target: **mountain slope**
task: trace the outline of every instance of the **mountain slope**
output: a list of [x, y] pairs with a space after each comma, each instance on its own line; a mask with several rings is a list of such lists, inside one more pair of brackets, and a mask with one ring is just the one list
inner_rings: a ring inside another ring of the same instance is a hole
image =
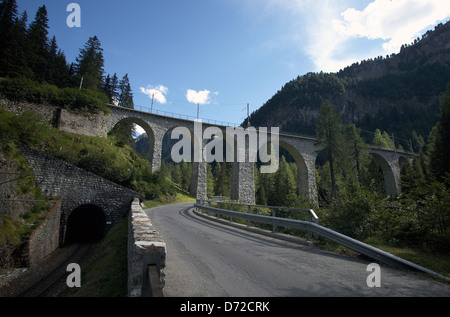
[[[387, 131], [398, 139], [409, 140], [413, 131], [426, 138], [440, 115], [440, 100], [450, 80], [450, 21], [445, 24], [440, 24], [410, 45], [404, 45], [399, 53], [355, 63], [337, 73], [308, 73], [289, 82], [260, 108], [251, 114], [250, 121], [253, 126], [278, 126], [283, 131], [315, 135], [315, 119], [321, 104], [326, 100], [330, 100], [341, 113], [345, 122], [354, 123], [364, 130], [373, 132], [377, 128]], [[409, 147], [408, 143], [402, 144], [405, 148]], [[368, 134], [367, 139], [372, 138]]]

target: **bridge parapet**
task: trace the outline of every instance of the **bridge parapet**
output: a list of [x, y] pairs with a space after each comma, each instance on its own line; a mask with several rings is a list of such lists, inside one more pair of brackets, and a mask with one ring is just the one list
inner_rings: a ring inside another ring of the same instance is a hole
[[128, 265], [128, 297], [153, 297], [162, 296], [162, 290], [164, 283], [164, 277], [163, 268], [165, 267], [166, 253], [166, 245], [159, 233], [153, 227], [148, 217], [140, 206], [139, 199], [135, 199], [132, 203], [128, 219], [128, 247], [127, 251]]

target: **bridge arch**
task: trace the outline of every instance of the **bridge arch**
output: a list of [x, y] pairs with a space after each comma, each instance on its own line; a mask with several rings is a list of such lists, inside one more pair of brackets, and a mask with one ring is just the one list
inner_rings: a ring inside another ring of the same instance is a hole
[[399, 192], [398, 183], [392, 167], [387, 160], [377, 153], [370, 153], [372, 156], [373, 160], [377, 163], [381, 170], [383, 174], [384, 180], [385, 190], [387, 195], [398, 195]]
[[301, 149], [299, 146], [281, 138], [280, 137], [277, 144], [269, 140], [266, 144], [262, 144], [259, 146], [268, 146], [269, 148], [273, 145], [278, 146], [280, 150], [283, 149], [288, 152], [293, 159], [297, 167], [298, 191], [298, 196], [309, 197], [307, 198], [317, 199], [316, 184], [314, 169], [315, 155], [310, 155], [310, 158], [306, 153], [302, 153]]
[[282, 140], [280, 140], [279, 144], [281, 148], [285, 149], [293, 158], [297, 166], [298, 174], [298, 191], [299, 189], [298, 195], [308, 197], [310, 196], [310, 190], [311, 186], [315, 186], [315, 184], [311, 184], [311, 180], [308, 176], [308, 168], [305, 160], [303, 156], [295, 147], [288, 143]]
[[99, 240], [103, 237], [106, 230], [107, 218], [103, 209], [95, 204], [82, 204], [72, 210], [66, 217], [65, 223], [64, 244], [65, 245], [76, 242], [90, 242]]
[[377, 149], [369, 149], [369, 153], [373, 158], [373, 159], [379, 166], [383, 174], [386, 194], [392, 196], [396, 196], [401, 193], [401, 189], [400, 170], [406, 165], [410, 163], [412, 156], [408, 154], [394, 151], [383, 150]]
[[148, 144], [148, 153], [146, 154], [147, 158], [150, 162], [152, 167], [152, 171], [159, 170], [161, 165], [161, 154], [162, 139], [166, 131], [165, 130], [161, 131], [155, 127], [151, 125], [146, 121], [136, 116], [131, 116], [129, 117], [120, 118], [109, 127], [108, 133], [112, 132], [115, 128], [122, 124], [136, 124], [140, 126], [145, 132], [147, 136]]

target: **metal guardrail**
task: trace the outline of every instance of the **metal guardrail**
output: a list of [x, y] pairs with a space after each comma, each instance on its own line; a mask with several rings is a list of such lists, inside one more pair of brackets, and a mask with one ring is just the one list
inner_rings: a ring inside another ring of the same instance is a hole
[[203, 123], [207, 123], [213, 125], [236, 127], [240, 126], [239, 124], [218, 120], [203, 118], [199, 118], [189, 115], [181, 114], [163, 110], [149, 108], [136, 105], [132, 108], [123, 107], [118, 105], [108, 104], [110, 106], [125, 109], [132, 111], [142, 112], [161, 116], [190, 121], [195, 121], [201, 119]]
[[[247, 204], [234, 202], [225, 201], [214, 199], [211, 200], [203, 201], [203, 203], [207, 203], [210, 208], [212, 203], [217, 204], [220, 210], [220, 205], [229, 205], [231, 210], [233, 210], [233, 206], [243, 206], [247, 207], [247, 213], [252, 215], [252, 208], [261, 208], [270, 210], [272, 217], [277, 217], [277, 210], [279, 210], [291, 212], [295, 212], [299, 211], [301, 212], [305, 212], [308, 222], [313, 221], [318, 224], [319, 220], [315, 212], [311, 209], [305, 209], [289, 207], [272, 206]], [[277, 228], [277, 224], [272, 224], [272, 232], [276, 232]], [[311, 240], [311, 232], [308, 232], [308, 240]], [[247, 225], [250, 226], [251, 220], [246, 220], [248, 221]], [[230, 216], [230, 221], [232, 221], [232, 216]]]
[[[308, 238], [311, 238], [310, 234], [315, 234], [319, 236], [330, 240], [371, 258], [378, 261], [394, 267], [402, 267], [411, 268], [434, 276], [446, 280], [450, 280], [449, 278], [406, 260], [381, 250], [322, 226], [315, 222], [282, 218], [278, 217], [261, 215], [241, 212], [217, 208], [205, 205], [199, 201], [193, 205], [198, 209], [218, 214], [228, 216], [232, 218], [238, 218], [250, 221], [297, 229], [309, 232]], [[288, 208], [276, 207], [282, 209]]]

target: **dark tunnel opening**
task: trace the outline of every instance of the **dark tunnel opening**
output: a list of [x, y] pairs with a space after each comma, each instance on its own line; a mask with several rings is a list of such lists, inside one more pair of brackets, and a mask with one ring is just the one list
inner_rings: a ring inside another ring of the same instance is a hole
[[82, 205], [73, 210], [70, 214], [67, 220], [66, 226], [65, 245], [73, 243], [86, 243], [98, 241], [103, 238], [105, 232], [106, 218], [102, 209], [94, 205]]

